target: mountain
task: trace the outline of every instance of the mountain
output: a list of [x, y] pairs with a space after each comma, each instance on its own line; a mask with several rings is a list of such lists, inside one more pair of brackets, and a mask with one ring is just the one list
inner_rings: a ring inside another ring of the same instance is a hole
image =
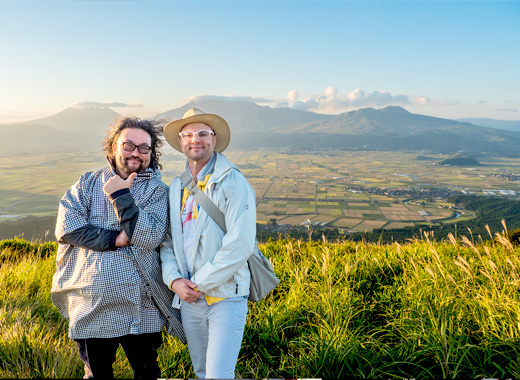
[[[265, 148], [308, 150], [340, 149], [359, 150], [385, 150], [452, 154], [463, 152], [476, 157], [485, 154], [520, 157], [520, 132], [475, 125], [466, 121], [458, 121], [411, 113], [401, 107], [392, 106], [379, 109], [365, 108], [336, 115], [326, 115], [286, 108], [273, 108], [244, 101], [207, 100], [189, 103], [179, 108], [169, 110], [154, 117], [168, 121], [181, 118], [188, 109], [196, 107], [206, 112], [218, 114], [227, 120], [232, 131], [230, 148], [250, 149]], [[4, 151], [26, 149], [74, 149], [85, 144], [99, 148], [107, 128], [119, 115], [110, 109], [96, 108], [77, 109], [70, 108], [46, 118], [22, 123], [0, 125], [0, 134], [7, 137], [10, 142]]]
[[177, 109], [173, 109], [156, 116], [157, 119], [163, 119], [169, 121], [182, 118], [185, 112], [192, 108], [198, 108], [207, 113], [214, 113], [224, 118], [228, 123], [233, 133], [282, 132], [295, 128], [302, 124], [310, 122], [327, 120], [333, 116], [329, 115], [324, 115], [306, 111], [302, 111], [288, 108], [273, 108], [266, 106], [260, 106], [253, 102], [241, 101], [202, 101], [200, 102], [191, 102]]
[[121, 115], [107, 108], [68, 108], [60, 112], [45, 118], [24, 122], [4, 124], [0, 124], [0, 137], [10, 142], [5, 153], [20, 152], [44, 152], [49, 149], [65, 151], [81, 146], [99, 146], [109, 125]]
[[50, 127], [59, 131], [95, 135], [104, 134], [111, 123], [121, 115], [108, 108], [93, 108], [68, 108], [58, 113], [48, 117], [32, 121], [17, 123], [21, 125], [45, 125]]
[[376, 135], [396, 135], [401, 136], [452, 127], [456, 127], [460, 128], [470, 126], [470, 123], [464, 123], [451, 120], [416, 114], [412, 114], [403, 108], [398, 106], [389, 106], [381, 109], [365, 108], [341, 114], [321, 122], [308, 123], [301, 126], [300, 130], [308, 132], [322, 132], [355, 135], [361, 135], [365, 134]]
[[494, 154], [520, 156], [520, 133], [479, 126], [470, 123], [411, 113], [401, 107], [391, 106], [380, 109], [365, 108], [337, 115], [324, 115], [284, 108], [262, 107], [250, 102], [238, 101], [212, 101], [210, 102], [192, 102], [180, 108], [170, 110], [158, 116], [167, 120], [179, 119], [189, 108], [196, 107], [206, 112], [219, 114], [227, 120], [232, 130], [231, 148], [258, 147], [305, 149], [331, 149], [386, 150], [427, 151], [442, 153], [456, 153], [461, 151], [476, 154]]
[[491, 128], [507, 130], [511, 131], [520, 132], [520, 120], [513, 121], [492, 119], [490, 118], [465, 118], [463, 119], [456, 119], [459, 121], [468, 122], [477, 125]]
[[338, 135], [349, 135], [357, 140], [361, 139], [363, 144], [373, 149], [420, 150], [431, 150], [446, 153], [462, 151], [482, 153], [495, 153], [520, 154], [520, 133], [479, 126], [470, 123], [410, 113], [402, 107], [390, 106], [380, 109], [366, 108], [341, 114], [324, 121], [308, 123], [299, 127], [299, 132], [316, 133], [332, 133]]

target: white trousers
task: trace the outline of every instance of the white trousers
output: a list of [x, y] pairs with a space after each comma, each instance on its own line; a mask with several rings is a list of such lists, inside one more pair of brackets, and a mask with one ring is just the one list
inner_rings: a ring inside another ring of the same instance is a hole
[[225, 379], [235, 378], [235, 368], [242, 342], [247, 313], [247, 296], [230, 298], [208, 305], [204, 297], [199, 298], [195, 303], [182, 302], [181, 310], [182, 322], [188, 344], [189, 351], [194, 370], [198, 378]]

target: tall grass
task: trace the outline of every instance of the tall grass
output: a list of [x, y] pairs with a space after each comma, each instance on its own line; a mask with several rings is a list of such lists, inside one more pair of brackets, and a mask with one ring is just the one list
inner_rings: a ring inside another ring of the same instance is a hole
[[66, 324], [50, 301], [50, 288], [54, 266], [55, 244], [32, 244], [23, 240], [15, 239], [0, 242], [0, 260], [1, 264], [0, 279], [0, 378], [34, 378], [81, 377], [81, 372], [76, 359], [77, 354], [72, 343], [67, 337]]
[[[272, 240], [260, 247], [273, 263], [281, 283], [271, 295], [250, 307], [243, 345], [237, 367], [237, 377], [250, 378], [343, 378], [445, 378], [520, 377], [520, 248], [511, 244], [504, 233], [494, 234], [492, 241], [484, 242], [468, 234], [454, 237], [442, 242], [435, 241], [434, 236], [426, 234], [405, 244], [384, 245], [348, 242], [307, 241], [286, 239]], [[75, 347], [66, 334], [66, 324], [50, 301], [50, 283], [54, 267], [54, 253], [42, 254], [43, 246], [27, 244], [26, 248], [2, 248], [0, 278], [0, 377], [82, 377], [82, 368]], [[164, 378], [194, 378], [187, 348], [171, 337], [164, 336], [164, 344], [158, 355]], [[131, 377], [131, 370], [123, 353], [119, 352], [115, 369], [116, 377]]]

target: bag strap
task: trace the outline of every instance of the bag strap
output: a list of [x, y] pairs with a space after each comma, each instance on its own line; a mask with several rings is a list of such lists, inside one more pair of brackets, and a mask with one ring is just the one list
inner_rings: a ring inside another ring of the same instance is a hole
[[225, 217], [223, 212], [218, 209], [218, 208], [204, 192], [202, 192], [190, 175], [187, 170], [181, 174], [180, 178], [183, 188], [185, 188], [193, 195], [195, 199], [199, 204], [217, 224], [225, 232], [227, 232], [225, 222]]

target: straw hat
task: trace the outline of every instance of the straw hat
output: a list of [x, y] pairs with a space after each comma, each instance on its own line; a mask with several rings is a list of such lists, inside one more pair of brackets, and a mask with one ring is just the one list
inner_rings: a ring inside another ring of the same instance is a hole
[[182, 152], [179, 140], [179, 134], [184, 126], [191, 123], [203, 123], [211, 127], [217, 136], [217, 140], [214, 151], [221, 153], [226, 149], [230, 141], [230, 130], [226, 121], [220, 116], [213, 114], [208, 114], [197, 108], [192, 108], [184, 114], [182, 119], [175, 120], [168, 123], [164, 128], [164, 136], [166, 140], [172, 147], [180, 152]]

